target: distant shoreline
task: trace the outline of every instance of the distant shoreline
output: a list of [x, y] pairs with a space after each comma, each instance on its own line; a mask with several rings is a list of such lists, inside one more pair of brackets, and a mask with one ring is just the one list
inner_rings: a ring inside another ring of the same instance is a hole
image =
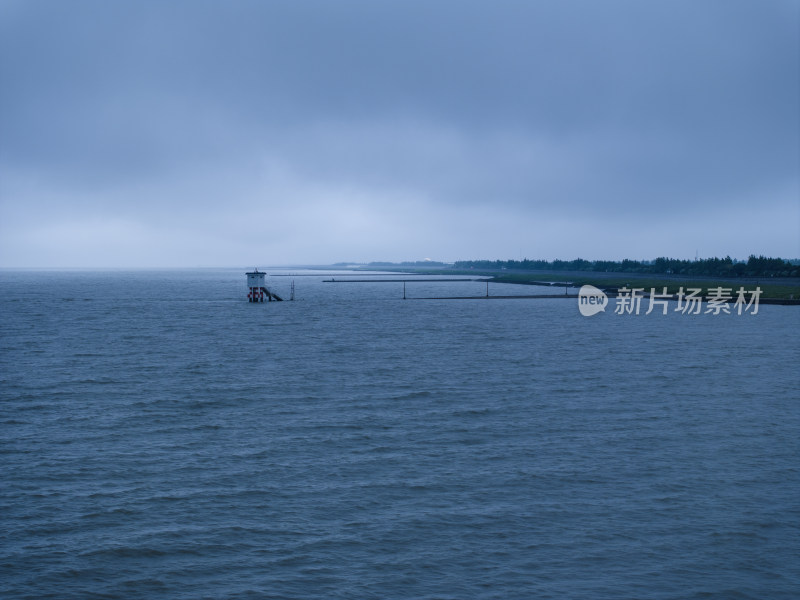
[[379, 268], [358, 267], [357, 272], [382, 271], [401, 271], [406, 273], [434, 275], [462, 275], [491, 277], [490, 282], [555, 287], [567, 285], [578, 287], [585, 285], [592, 285], [612, 293], [621, 288], [628, 287], [644, 288], [648, 293], [652, 287], [660, 293], [666, 288], [668, 294], [677, 294], [681, 288], [700, 288], [706, 291], [711, 288], [731, 288], [734, 293], [741, 287], [750, 290], [760, 287], [762, 291], [761, 301], [767, 303], [786, 300], [788, 304], [800, 303], [800, 283], [797, 278], [785, 277], [751, 277], [729, 278], [698, 276], [687, 277], [678, 275], [657, 275], [642, 273], [594, 272], [537, 270], [533, 271], [511, 270], [471, 269], [411, 267], [404, 265], [395, 269], [383, 265]]

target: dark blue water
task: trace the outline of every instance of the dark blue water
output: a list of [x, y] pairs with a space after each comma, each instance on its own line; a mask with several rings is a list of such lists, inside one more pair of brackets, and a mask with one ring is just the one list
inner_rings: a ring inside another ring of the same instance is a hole
[[[248, 305], [242, 271], [1, 273], [0, 293], [0, 598], [796, 598], [800, 592], [800, 380], [800, 309], [762, 305], [758, 315], [580, 316], [574, 300], [402, 300], [402, 284], [325, 284], [320, 277], [297, 277], [297, 302]], [[408, 295], [485, 294], [482, 283], [409, 284]], [[288, 297], [290, 278], [274, 277], [276, 291]], [[543, 288], [514, 288], [520, 294]]]

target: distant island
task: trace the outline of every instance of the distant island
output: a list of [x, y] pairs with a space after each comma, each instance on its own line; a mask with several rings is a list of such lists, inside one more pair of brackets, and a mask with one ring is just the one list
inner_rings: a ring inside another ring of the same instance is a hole
[[743, 277], [800, 277], [800, 259], [789, 260], [752, 255], [745, 261], [734, 259], [730, 257], [684, 260], [661, 257], [648, 261], [625, 259], [621, 261], [596, 260], [592, 261], [579, 258], [572, 260], [556, 260], [552, 261], [524, 259], [520, 260], [465, 260], [448, 263], [436, 261], [370, 262], [363, 266], [373, 268], [410, 268], [435, 268], [529, 271], [565, 271], [655, 274], [734, 278]]
[[448, 275], [465, 274], [477, 274], [489, 276], [494, 282], [533, 285], [579, 285], [589, 284], [608, 289], [627, 287], [666, 289], [671, 293], [677, 293], [680, 288], [697, 287], [701, 288], [743, 286], [750, 288], [760, 286], [766, 298], [797, 300], [800, 296], [800, 261], [751, 255], [747, 260], [737, 260], [730, 257], [685, 260], [662, 257], [642, 261], [627, 259], [617, 261], [576, 259], [572, 260], [462, 260], [449, 263], [431, 260], [395, 262], [372, 262], [364, 264], [338, 263], [362, 270], [398, 271]]

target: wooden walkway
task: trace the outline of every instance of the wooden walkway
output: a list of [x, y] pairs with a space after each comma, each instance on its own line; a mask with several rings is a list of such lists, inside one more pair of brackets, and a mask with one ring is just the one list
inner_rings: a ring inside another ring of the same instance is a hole
[[488, 277], [486, 278], [454, 279], [441, 279], [437, 278], [415, 279], [335, 279], [323, 280], [324, 283], [387, 283], [392, 282], [396, 283], [415, 282], [448, 282], [452, 283], [465, 282], [478, 282], [491, 281]]
[[406, 299], [415, 300], [479, 300], [502, 299], [578, 299], [578, 294], [542, 294], [538, 295], [488, 295], [474, 296], [452, 296], [446, 297], [442, 296], [436, 297], [409, 297]]

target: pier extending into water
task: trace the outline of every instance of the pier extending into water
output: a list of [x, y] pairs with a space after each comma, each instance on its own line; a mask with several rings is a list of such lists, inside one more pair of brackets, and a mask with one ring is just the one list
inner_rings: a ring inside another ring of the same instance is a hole
[[482, 278], [462, 278], [458, 279], [444, 278], [418, 278], [410, 279], [406, 278], [402, 279], [333, 279], [323, 280], [323, 283], [387, 283], [426, 282], [449, 282], [453, 283], [464, 282], [477, 282], [490, 281], [490, 277], [484, 277]]
[[[514, 299], [570, 299], [575, 300], [579, 299], [578, 286], [573, 282], [538, 281], [534, 282], [511, 282], [501, 281], [496, 283], [513, 285], [517, 284], [530, 285], [537, 285], [550, 288], [557, 287], [564, 289], [564, 293], [556, 294], [513, 294], [489, 295], [489, 282], [495, 282], [494, 278], [486, 276], [482, 277], [445, 278], [435, 277], [353, 279], [346, 276], [345, 280], [333, 278], [322, 281], [326, 283], [403, 283], [402, 299], [417, 300], [482, 300], [491, 299], [495, 300]], [[447, 296], [408, 296], [406, 290], [406, 283], [427, 283], [449, 283], [482, 282], [486, 283], [486, 293], [481, 295]], [[758, 303], [776, 305], [800, 305], [800, 299], [767, 298], [761, 297]], [[615, 288], [600, 289], [609, 299], [620, 297], [619, 290]], [[658, 300], [681, 301], [679, 294], [659, 295]], [[731, 297], [726, 299], [716, 298], [716, 302], [734, 303], [737, 298]], [[702, 303], [708, 303], [709, 297], [705, 295], [696, 298]], [[647, 301], [648, 295], [638, 296], [639, 301]], [[576, 290], [574, 294], [567, 292], [569, 288]]]
[[557, 298], [568, 299], [578, 299], [578, 294], [540, 294], [538, 295], [491, 295], [469, 296], [446, 296], [424, 297], [411, 297], [406, 299], [419, 300], [459, 300], [463, 299], [468, 300], [505, 299], [552, 299]]

